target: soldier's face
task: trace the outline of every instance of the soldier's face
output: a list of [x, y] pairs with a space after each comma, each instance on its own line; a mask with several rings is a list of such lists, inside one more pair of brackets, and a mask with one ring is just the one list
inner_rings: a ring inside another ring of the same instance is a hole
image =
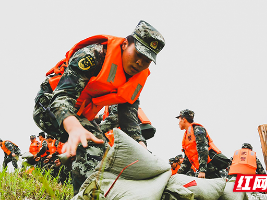
[[179, 117], [179, 126], [181, 130], [184, 130], [185, 128], [185, 118], [183, 118]]
[[135, 47], [135, 44], [133, 43], [129, 45], [128, 41], [126, 40], [125, 40], [122, 45], [122, 51], [123, 49], [122, 56], [122, 63], [125, 73], [132, 76], [148, 68], [151, 62], [151, 60], [142, 54], [137, 51]]

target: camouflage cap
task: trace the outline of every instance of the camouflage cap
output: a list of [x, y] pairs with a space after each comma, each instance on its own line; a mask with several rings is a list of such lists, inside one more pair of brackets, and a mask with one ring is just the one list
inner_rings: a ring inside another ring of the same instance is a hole
[[165, 41], [162, 35], [152, 26], [148, 23], [142, 20], [138, 23], [138, 24], [135, 29], [131, 35], [135, 38], [135, 46], [136, 50], [150, 59], [156, 64], [156, 57], [158, 53], [162, 50], [165, 45]]
[[178, 118], [182, 116], [186, 118], [190, 118], [193, 119], [194, 117], [194, 112], [188, 109], [187, 109], [180, 111], [180, 115], [175, 118]]
[[175, 157], [176, 160], [177, 158], [177, 160], [184, 157], [182, 156], [184, 155], [180, 154]]
[[31, 139], [33, 139], [37, 137], [35, 135], [31, 135], [30, 138]]
[[242, 148], [246, 148], [252, 150], [253, 148], [251, 144], [247, 143], [243, 143], [242, 146]]
[[40, 132], [38, 136], [38, 137], [41, 136], [44, 138], [45, 138], [45, 132]]
[[171, 164], [175, 162], [176, 162], [178, 161], [174, 158], [170, 158], [169, 161], [170, 165]]

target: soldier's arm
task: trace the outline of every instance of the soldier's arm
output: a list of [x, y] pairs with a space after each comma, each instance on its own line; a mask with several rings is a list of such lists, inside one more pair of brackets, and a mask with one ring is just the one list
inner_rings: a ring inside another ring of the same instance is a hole
[[11, 152], [11, 154], [15, 153], [15, 151], [13, 150], [15, 150], [14, 147], [14, 146], [11, 142], [7, 141], [5, 143], [6, 148]]
[[[56, 88], [53, 93], [51, 101], [51, 110], [55, 117], [60, 128], [63, 124], [63, 120], [70, 116], [77, 117], [76, 112], [77, 114], [77, 110], [75, 107], [76, 101], [79, 96], [91, 77], [96, 75], [101, 69], [104, 60], [103, 45], [96, 44], [94, 45], [90, 45], [78, 51], [72, 56], [70, 60], [69, 65], [65, 70]], [[82, 61], [87, 59], [91, 59], [92, 60], [91, 64], [87, 64]]]
[[180, 167], [181, 168], [179, 168], [177, 173], [180, 174], [186, 174], [189, 170], [191, 168], [191, 164], [187, 156], [185, 155], [184, 159]]
[[47, 148], [47, 143], [48, 142], [44, 141], [42, 142], [42, 146], [40, 150], [37, 154], [36, 156], [39, 157], [46, 152]]
[[[79, 143], [81, 143], [85, 148], [87, 145], [87, 141], [90, 140], [96, 143], [103, 143], [104, 141], [98, 139], [90, 132], [82, 126], [78, 119], [77, 112], [78, 111], [75, 107], [76, 101], [79, 96], [91, 77], [97, 75], [101, 69], [105, 57], [104, 52], [104, 45], [94, 44], [81, 49], [75, 53], [69, 61], [69, 65], [66, 69], [61, 78], [57, 87], [53, 93], [53, 96], [51, 105], [51, 109], [55, 116], [59, 126], [60, 127], [65, 129], [69, 136], [65, 146], [63, 147], [63, 151], [66, 151], [67, 156], [76, 155], [76, 150]], [[86, 62], [86, 60], [90, 60], [90, 62]]]
[[266, 174], [266, 173], [259, 159], [257, 157], [256, 159], [257, 166], [256, 173], [259, 174]]
[[133, 104], [127, 103], [122, 104], [118, 104], [118, 113], [119, 125], [122, 131], [123, 131], [128, 135], [138, 142], [142, 144], [142, 143], [146, 145], [146, 141], [144, 137], [142, 136], [140, 127], [138, 121], [138, 115], [139, 101], [139, 97]]
[[112, 128], [116, 128], [119, 127], [118, 112], [118, 105], [116, 104], [114, 105], [113, 105], [109, 107], [110, 109], [109, 116], [104, 119], [105, 120], [100, 123], [101, 132], [102, 131], [104, 133], [109, 132], [107, 131], [114, 129]]
[[197, 148], [199, 161], [199, 172], [206, 172], [207, 168], [208, 152], [209, 154], [208, 147], [208, 141], [206, 137], [206, 132], [205, 128], [204, 128], [200, 126], [195, 126], [194, 129], [194, 133], [195, 135]]

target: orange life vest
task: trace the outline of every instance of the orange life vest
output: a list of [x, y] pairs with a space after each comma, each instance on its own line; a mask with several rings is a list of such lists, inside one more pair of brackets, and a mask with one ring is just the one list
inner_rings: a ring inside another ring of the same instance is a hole
[[[139, 96], [150, 73], [149, 69], [146, 69], [133, 76], [127, 80], [125, 74], [124, 70], [122, 66], [121, 51], [121, 45], [125, 39], [112, 36], [104, 35], [96, 35], [88, 38], [76, 44], [71, 50], [66, 53], [66, 58], [62, 60], [53, 68], [48, 71], [46, 75], [53, 73], [58, 74], [62, 74], [65, 68], [68, 64], [70, 57], [79, 49], [94, 43], [107, 44], [107, 51], [105, 56], [105, 60], [101, 70], [97, 76], [90, 79], [78, 98], [75, 107], [79, 108], [78, 115], [83, 114], [89, 121], [93, 120], [96, 114], [104, 107], [102, 106], [128, 102], [132, 104], [136, 101]], [[55, 76], [49, 79], [49, 82], [53, 90], [55, 89], [59, 81], [61, 76]]]
[[55, 145], [55, 140], [56, 142], [55, 138], [52, 142], [47, 142], [48, 144], [48, 151], [50, 155], [56, 152], [57, 151], [57, 147]]
[[[191, 123], [190, 127], [188, 129], [189, 131], [186, 130], [184, 134], [182, 143], [182, 147], [192, 166], [198, 170], [199, 170], [199, 164], [197, 147], [196, 142], [193, 125], [201, 126], [204, 127], [200, 124], [196, 123]], [[209, 150], [212, 149], [218, 154], [222, 152], [214, 145], [214, 144], [208, 133], [206, 131], [206, 136], [208, 140]], [[211, 161], [211, 158], [208, 156], [207, 164], [208, 163]]]
[[232, 163], [229, 170], [229, 175], [236, 174], [256, 174], [257, 165], [256, 160], [256, 152], [252, 151], [249, 149], [238, 149], [240, 150], [236, 150], [233, 157]]
[[12, 154], [11, 153], [11, 151], [5, 146], [5, 142], [7, 142], [7, 141], [11, 143], [16, 146], [18, 146], [12, 142], [8, 140], [6, 140], [2, 142], [2, 146], [1, 147], [4, 152], [8, 155]]
[[39, 142], [35, 140], [35, 141], [30, 144], [29, 151], [31, 154], [36, 155], [39, 151], [39, 145], [40, 143]]
[[178, 169], [179, 171], [180, 165], [177, 165], [177, 166], [174, 170], [171, 166], [172, 174], [173, 175], [177, 174]]
[[[43, 141], [47, 141], [45, 139], [40, 142], [38, 153], [40, 150], [41, 150]], [[48, 149], [48, 147], [44, 154], [41, 155], [41, 157], [45, 157], [47, 155]]]
[[59, 142], [57, 148], [57, 152], [60, 154], [64, 153], [62, 151], [62, 149], [64, 145], [64, 144], [65, 143]]

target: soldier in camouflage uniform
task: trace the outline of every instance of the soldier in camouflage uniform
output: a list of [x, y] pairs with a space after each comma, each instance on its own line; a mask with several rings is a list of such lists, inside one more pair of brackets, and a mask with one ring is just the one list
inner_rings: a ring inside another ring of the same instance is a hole
[[[257, 164], [256, 174], [266, 174], [265, 170], [262, 165], [259, 159], [256, 156], [256, 166]], [[243, 143], [241, 148], [244, 149], [250, 149], [252, 151], [253, 149], [252, 145], [248, 143]], [[231, 165], [232, 165], [233, 157], [231, 157], [230, 160], [228, 170], [228, 172]], [[232, 175], [228, 175], [228, 177], [229, 179], [233, 177], [236, 177], [236, 174], [230, 174]]]
[[[35, 99], [35, 105], [33, 117], [37, 125], [46, 132], [62, 142], [66, 142], [64, 149], [68, 156], [76, 156], [76, 160], [72, 164], [72, 179], [75, 195], [82, 184], [93, 171], [95, 167], [101, 160], [107, 145], [107, 143], [102, 131], [94, 120], [90, 121], [82, 115], [77, 115], [78, 109], [75, 107], [76, 101], [92, 76], [96, 76], [100, 71], [104, 62], [107, 49], [107, 45], [98, 44], [96, 43], [82, 48], [75, 52], [69, 60], [68, 64], [55, 90], [53, 92], [49, 83], [50, 74], [47, 78], [41, 85], [41, 89], [38, 93]], [[126, 37], [122, 45], [122, 64], [126, 77], [129, 78], [149, 67], [151, 61], [156, 62], [156, 54], [164, 47], [165, 43], [164, 39], [160, 33], [152, 26], [144, 21], [140, 21], [132, 34]], [[133, 138], [143, 146], [146, 147], [145, 139], [142, 137], [137, 118], [137, 114], [139, 103], [139, 99], [132, 104], [128, 103], [119, 104], [118, 108], [119, 124], [120, 128], [126, 133]], [[91, 62], [81, 62], [89, 57]], [[153, 48], [149, 47], [150, 43]]]
[[[220, 172], [218, 171], [222, 170], [216, 166], [211, 162], [208, 163], [209, 147], [209, 141], [207, 137], [207, 133], [205, 128], [201, 126], [196, 124], [193, 124], [194, 120], [193, 121], [194, 116], [194, 112], [190, 110], [186, 109], [181, 111], [179, 116], [175, 117], [179, 119], [179, 126], [181, 130], [186, 130], [185, 134], [188, 134], [190, 128], [191, 128], [192, 123], [193, 127], [195, 139], [196, 151], [197, 149], [199, 167], [196, 172], [195, 174], [196, 175], [200, 178], [216, 178], [220, 177]], [[191, 169], [192, 164], [191, 163], [192, 161], [187, 154], [188, 152], [184, 149], [185, 156], [180, 168], [177, 173], [180, 174], [185, 174], [187, 173], [191, 175], [194, 175], [194, 174]]]
[[[118, 115], [118, 104], [108, 106], [109, 114], [103, 121], [103, 117], [101, 114], [98, 119], [100, 128], [103, 133], [105, 133], [114, 128], [120, 127], [119, 125], [119, 121], [123, 124], [128, 123], [125, 119], [120, 117], [124, 115]], [[151, 132], [148, 132], [151, 134], [146, 134], [145, 129], [141, 124], [142, 123], [138, 116], [137, 119], [140, 126], [136, 126], [136, 129], [140, 129], [141, 131], [141, 136], [139, 135], [135, 135], [133, 131], [132, 138], [138, 137], [137, 140], [140, 136], [144, 142], [152, 137], [153, 137], [152, 131], [156, 132], [156, 130], [150, 123], [149, 126]], [[132, 112], [131, 110], [130, 113]], [[129, 109], [131, 109], [130, 107]]]
[[19, 147], [15, 144], [8, 140], [4, 141], [1, 138], [0, 140], [0, 145], [3, 151], [4, 151], [4, 155], [3, 168], [6, 168], [9, 162], [12, 162], [12, 165], [17, 169], [18, 167], [17, 162], [19, 157], [21, 153]]

